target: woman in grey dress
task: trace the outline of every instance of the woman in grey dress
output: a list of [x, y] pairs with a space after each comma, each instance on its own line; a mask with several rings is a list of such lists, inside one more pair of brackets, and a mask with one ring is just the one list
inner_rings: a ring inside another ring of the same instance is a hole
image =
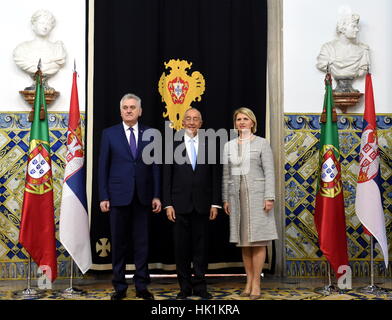
[[222, 194], [224, 211], [230, 216], [230, 242], [236, 243], [238, 247], [242, 247], [242, 257], [247, 277], [246, 286], [240, 296], [248, 296], [252, 299], [258, 299], [260, 295], [260, 278], [266, 255], [266, 247], [272, 240], [277, 239], [277, 234], [273, 209], [275, 197], [275, 180], [273, 160], [273, 155], [268, 141], [254, 134], [257, 128], [257, 121], [253, 112], [247, 108], [240, 108], [233, 113], [234, 128], [238, 131], [238, 137], [225, 143], [223, 158], [224, 162], [223, 167]]

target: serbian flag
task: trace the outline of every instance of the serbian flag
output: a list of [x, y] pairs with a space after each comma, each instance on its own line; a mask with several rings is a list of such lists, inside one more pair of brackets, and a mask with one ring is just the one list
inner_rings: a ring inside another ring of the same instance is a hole
[[29, 151], [26, 175], [25, 187], [22, 211], [19, 237], [19, 241], [49, 280], [53, 282], [57, 276], [56, 244], [55, 231], [55, 223], [53, 193], [53, 186], [51, 164], [47, 110], [42, 82], [42, 74], [39, 68], [35, 75], [36, 85], [34, 108], [34, 117], [30, 133]]
[[340, 266], [348, 266], [348, 258], [346, 232], [345, 211], [344, 205], [343, 188], [341, 177], [340, 155], [337, 123], [336, 118], [336, 114], [333, 108], [332, 81], [330, 74], [328, 73], [325, 79], [325, 93], [320, 136], [320, 141], [319, 162], [320, 168], [315, 208], [314, 221], [318, 233], [320, 249], [329, 262], [337, 277], [341, 276], [343, 272], [338, 270]]
[[86, 189], [85, 178], [86, 175], [84, 163], [84, 154], [81, 130], [77, 83], [77, 72], [74, 70], [71, 96], [68, 128], [67, 135], [67, 143], [66, 166], [64, 176], [60, 214], [60, 226], [59, 230], [61, 242], [83, 274], [89, 269], [92, 263], [89, 230], [89, 221], [87, 211]]
[[380, 189], [380, 156], [378, 146], [376, 119], [372, 80], [371, 73], [366, 74], [365, 93], [365, 109], [363, 119], [363, 130], [361, 140], [361, 149], [359, 163], [359, 172], [357, 182], [356, 197], [355, 202], [356, 214], [363, 225], [367, 230], [379, 243], [383, 253], [386, 269], [388, 266], [388, 247], [386, 235], [385, 219]]

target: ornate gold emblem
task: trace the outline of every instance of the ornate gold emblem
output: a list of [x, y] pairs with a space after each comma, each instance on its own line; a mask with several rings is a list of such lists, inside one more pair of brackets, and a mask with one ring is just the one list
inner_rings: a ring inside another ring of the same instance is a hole
[[176, 130], [182, 129], [182, 119], [187, 109], [191, 108], [191, 103], [194, 101], [201, 101], [201, 96], [205, 90], [205, 81], [203, 76], [199, 71], [194, 71], [191, 76], [188, 75], [186, 70], [191, 68], [192, 64], [184, 60], [178, 60], [171, 59], [168, 63], [164, 63], [166, 69], [170, 68], [171, 70], [169, 75], [162, 73], [158, 86], [158, 90], [162, 98], [162, 101], [166, 103], [166, 112], [162, 113], [164, 118], [168, 117], [171, 123], [170, 126]]
[[110, 242], [108, 238], [100, 238], [96, 243], [96, 253], [101, 257], [106, 257], [108, 256], [110, 251], [111, 251], [111, 246]]

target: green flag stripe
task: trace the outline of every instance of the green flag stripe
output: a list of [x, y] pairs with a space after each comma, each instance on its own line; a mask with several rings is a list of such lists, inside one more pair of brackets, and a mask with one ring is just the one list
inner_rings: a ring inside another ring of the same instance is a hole
[[332, 109], [334, 104], [331, 84], [327, 83], [326, 86], [326, 93], [324, 101], [324, 106], [326, 110], [326, 123], [321, 123], [320, 149], [322, 150], [323, 145], [333, 145], [335, 148], [335, 155], [338, 160], [340, 157], [339, 152], [337, 154], [336, 151], [339, 151], [339, 141], [337, 125], [337, 122], [334, 122], [332, 116]]
[[[46, 148], [48, 152], [50, 152], [49, 135], [49, 131], [47, 117], [47, 108], [44, 94], [44, 90], [41, 83], [41, 76], [37, 72], [36, 79], [36, 95], [34, 103], [34, 120], [31, 127], [30, 136], [30, 141], [37, 140], [42, 141], [42, 145]], [[45, 117], [46, 118], [40, 121], [40, 113], [41, 105], [43, 105]]]

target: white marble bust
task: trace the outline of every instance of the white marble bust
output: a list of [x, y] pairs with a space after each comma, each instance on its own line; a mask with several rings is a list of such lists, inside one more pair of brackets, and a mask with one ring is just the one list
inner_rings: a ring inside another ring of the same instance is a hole
[[359, 23], [360, 15], [351, 13], [341, 14], [336, 28], [337, 34], [337, 38], [324, 44], [323, 45], [317, 58], [317, 63], [316, 65], [319, 70], [326, 72], [328, 67], [332, 75], [335, 80], [344, 79], [352, 79], [360, 77], [366, 73], [370, 65], [369, 52], [369, 47], [357, 40], [357, 35], [359, 31]]
[[39, 59], [41, 59], [41, 70], [45, 78], [50, 77], [57, 73], [64, 65], [66, 61], [66, 51], [62, 42], [60, 41], [52, 42], [48, 39], [50, 33], [53, 29], [55, 27], [56, 21], [52, 13], [45, 10], [39, 10], [33, 14], [31, 19], [32, 29], [36, 36], [33, 40], [23, 42], [16, 47], [13, 52], [14, 61], [18, 67], [33, 77], [37, 69]]

